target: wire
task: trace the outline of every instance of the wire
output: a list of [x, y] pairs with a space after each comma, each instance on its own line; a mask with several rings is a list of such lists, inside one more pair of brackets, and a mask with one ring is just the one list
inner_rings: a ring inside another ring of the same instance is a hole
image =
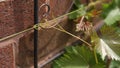
[[1, 38], [0, 41], [1, 42], [7, 39], [9, 39], [13, 37], [27, 32], [32, 30], [34, 28], [32, 27], [30, 28], [29, 28], [20, 32], [10, 35], [6, 37]]
[[[43, 23], [40, 23], [33, 25], [33, 27], [26, 29], [22, 31], [8, 36], [3, 38], [0, 38], [0, 42], [13, 37], [21, 34], [31, 30], [34, 29], [38, 28], [39, 27], [50, 28], [54, 27], [55, 26], [61, 22], [58, 20], [64, 19], [64, 17], [69, 15], [78, 11], [80, 11], [80, 9], [77, 10], [73, 11], [69, 13], [63, 15], [51, 20]], [[94, 3], [92, 3], [87, 6], [87, 8], [91, 7], [92, 6], [101, 2], [102, 1], [97, 1]], [[51, 25], [52, 22], [52, 27]], [[54, 23], [54, 26], [53, 25]], [[38, 29], [38, 30], [39, 30], [40, 29]]]

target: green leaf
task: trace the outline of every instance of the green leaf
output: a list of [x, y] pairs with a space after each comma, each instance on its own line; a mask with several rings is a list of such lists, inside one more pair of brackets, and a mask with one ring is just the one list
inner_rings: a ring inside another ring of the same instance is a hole
[[107, 3], [103, 4], [103, 8], [102, 11], [103, 9], [101, 16], [104, 18], [104, 22], [108, 25], [113, 25], [114, 23], [118, 23], [116, 22], [120, 20], [120, 0], [113, 0], [109, 3]]
[[79, 10], [78, 8], [79, 11], [74, 12], [70, 14], [69, 14], [68, 18], [69, 16], [69, 19], [75, 19], [81, 16], [84, 16], [86, 13], [85, 6], [81, 5], [80, 6]]
[[120, 0], [114, 0], [114, 2], [116, 5], [116, 6], [120, 7]]
[[[120, 48], [119, 50], [120, 46], [120, 34], [118, 33], [117, 32], [116, 28], [113, 28], [109, 26], [103, 26], [101, 30], [101, 34], [102, 34], [100, 39], [98, 36], [93, 37], [98, 40], [95, 40], [92, 38], [93, 41], [91, 41], [95, 43], [97, 52], [101, 54], [103, 60], [104, 60], [106, 56], [107, 56], [113, 59], [114, 60], [120, 60]], [[94, 36], [93, 34], [92, 36]]]
[[90, 68], [88, 67], [93, 68], [91, 67], [98, 68], [98, 67], [105, 68], [100, 66], [102, 65], [103, 67], [105, 65], [103, 61], [101, 62], [100, 60], [100, 64], [96, 64], [93, 53], [86, 47], [84, 46], [79, 47], [81, 46], [73, 46], [68, 48], [67, 48], [65, 53], [59, 58], [55, 60], [53, 64], [53, 68]]
[[112, 61], [110, 65], [110, 68], [120, 68], [120, 61]]
[[120, 20], [120, 9], [117, 7], [115, 8], [109, 12], [108, 16], [107, 16], [104, 20], [107, 25], [111, 25], [115, 23]]
[[105, 65], [101, 63], [97, 63], [99, 64], [94, 64], [96, 65], [89, 67], [92, 68], [105, 68]]
[[80, 0], [74, 0], [74, 3], [77, 8], [80, 8], [81, 7], [81, 3]]
[[110, 12], [112, 10], [117, 6], [113, 4], [115, 3], [113, 1], [109, 3], [103, 3], [102, 6], [102, 11], [103, 9], [101, 16], [105, 19]]
[[78, 18], [81, 14], [79, 12], [75, 12], [69, 15], [69, 19], [74, 19]]
[[[119, 50], [120, 46], [120, 33], [118, 33], [116, 28], [108, 26], [103, 26], [103, 28], [101, 30], [103, 36], [102, 37], [104, 40], [115, 53], [119, 56], [120, 56], [120, 48]], [[109, 31], [109, 32], [108, 33], [108, 31]]]

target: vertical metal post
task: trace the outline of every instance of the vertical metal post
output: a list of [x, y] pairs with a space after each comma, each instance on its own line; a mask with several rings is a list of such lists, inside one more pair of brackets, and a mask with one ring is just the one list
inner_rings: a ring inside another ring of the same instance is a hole
[[[38, 30], [34, 29], [34, 68], [38, 68], [38, 52], [36, 51], [38, 51], [37, 47], [38, 49]], [[38, 0], [34, 0], [34, 24], [38, 24]]]

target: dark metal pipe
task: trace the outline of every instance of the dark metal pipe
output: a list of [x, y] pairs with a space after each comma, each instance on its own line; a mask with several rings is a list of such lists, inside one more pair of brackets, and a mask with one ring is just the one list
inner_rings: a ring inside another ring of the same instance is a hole
[[[38, 46], [38, 30], [34, 29], [34, 68], [38, 68], [38, 50], [37, 52], [38, 48], [37, 50]], [[34, 24], [38, 24], [38, 0], [34, 0]]]

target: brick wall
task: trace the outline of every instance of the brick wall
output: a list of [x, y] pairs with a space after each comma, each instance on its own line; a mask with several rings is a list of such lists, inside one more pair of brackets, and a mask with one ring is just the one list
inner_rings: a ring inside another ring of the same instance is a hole
[[[33, 24], [33, 0], [1, 0], [0, 3], [0, 39], [15, 33], [19, 32], [32, 26]], [[33, 33], [31, 32], [27, 32], [29, 33], [22, 34], [9, 39], [8, 40], [0, 41], [0, 68], [18, 68], [16, 67], [24, 68], [28, 68], [33, 65]], [[43, 60], [43, 57], [47, 56], [49, 53], [54, 52], [55, 49], [62, 49], [67, 42], [70, 38], [69, 36], [65, 34], [60, 32], [53, 29], [48, 29], [44, 30], [40, 30], [39, 33], [39, 45], [38, 49], [39, 53], [39, 60]], [[64, 14], [68, 11], [71, 6], [72, 2], [72, 0], [49, 0], [51, 1], [49, 3], [51, 8], [50, 15], [46, 18], [51, 19], [53, 18], [53, 16], [56, 17]], [[72, 32], [73, 25], [68, 23], [66, 19], [61, 25], [62, 25], [66, 28], [65, 29]], [[39, 12], [39, 18], [41, 18], [42, 14], [47, 10], [44, 8], [42, 8]], [[46, 2], [46, 0], [39, 0], [39, 6]]]
[[15, 68], [15, 48], [14, 44], [16, 44], [15, 41], [11, 41], [13, 40], [9, 41], [8, 41], [0, 43], [0, 68]]

